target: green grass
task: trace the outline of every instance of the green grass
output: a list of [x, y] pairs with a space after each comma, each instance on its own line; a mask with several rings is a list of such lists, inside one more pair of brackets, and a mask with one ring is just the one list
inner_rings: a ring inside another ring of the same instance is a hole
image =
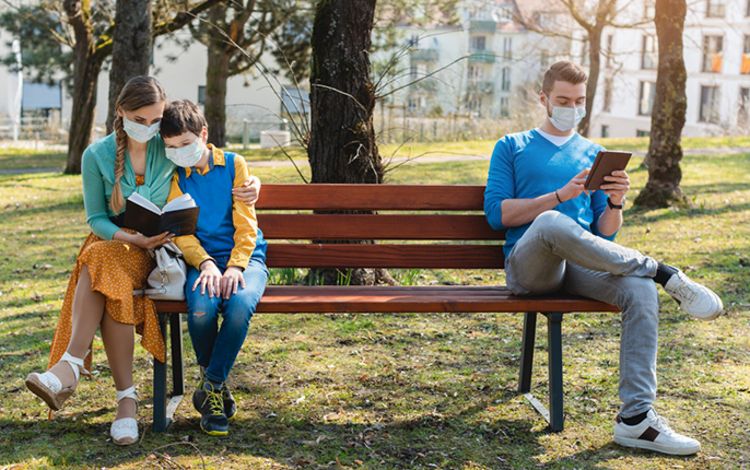
[[[546, 434], [543, 421], [515, 391], [520, 347], [521, 316], [505, 314], [297, 315], [257, 315], [231, 378], [241, 409], [227, 440], [202, 435], [188, 397], [177, 410], [177, 421], [167, 434], [150, 433], [151, 362], [141, 346], [136, 347], [135, 375], [143, 401], [139, 414], [146, 433], [140, 445], [117, 449], [106, 438], [115, 407], [113, 386], [100, 339], [94, 341], [96, 379], [83, 381], [74, 397], [50, 423], [44, 405], [23, 388], [26, 373], [44, 368], [68, 275], [87, 230], [83, 213], [79, 177], [54, 174], [0, 175], [0, 258], [3, 268], [0, 272], [0, 467], [25, 468], [80, 467], [156, 468], [201, 467], [201, 454], [209, 468], [458, 468], [463, 469], [518, 468], [741, 468], [750, 466], [750, 189], [750, 154], [685, 157], [683, 188], [695, 206], [688, 210], [626, 211], [626, 224], [617, 241], [689, 270], [689, 274], [717, 290], [725, 301], [729, 315], [708, 323], [691, 320], [663, 295], [660, 334], [658, 410], [670, 419], [676, 429], [701, 439], [704, 451], [691, 458], [664, 457], [620, 448], [611, 442], [612, 422], [618, 406], [617, 383], [620, 319], [612, 314], [574, 314], [564, 321], [566, 430], [558, 434]], [[391, 183], [484, 183], [487, 161], [405, 165], [388, 176]], [[405, 284], [453, 283], [503, 284], [503, 274], [489, 271], [398, 270], [393, 274]], [[533, 393], [544, 399], [546, 390], [545, 326], [539, 326]], [[293, 169], [256, 168], [265, 182], [291, 182], [297, 179]], [[186, 337], [188, 393], [195, 384], [197, 368]], [[645, 172], [634, 168], [632, 200], [645, 181]], [[276, 272], [276, 283], [300, 277], [299, 271]]]

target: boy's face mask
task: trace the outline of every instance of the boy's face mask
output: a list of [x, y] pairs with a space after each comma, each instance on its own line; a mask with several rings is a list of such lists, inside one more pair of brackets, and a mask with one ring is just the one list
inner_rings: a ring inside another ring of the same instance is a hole
[[205, 146], [201, 138], [198, 136], [191, 144], [178, 148], [166, 148], [165, 150], [167, 158], [178, 166], [183, 167], [191, 167], [199, 162], [205, 150]]
[[140, 143], [145, 143], [151, 140], [160, 130], [160, 122], [156, 122], [150, 126], [148, 126], [134, 122], [123, 116], [123, 126], [124, 130], [129, 137]]

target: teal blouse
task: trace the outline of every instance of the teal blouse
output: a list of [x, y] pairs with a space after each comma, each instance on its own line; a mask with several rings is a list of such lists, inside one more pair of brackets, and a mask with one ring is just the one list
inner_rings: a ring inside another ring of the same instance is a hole
[[[95, 235], [105, 240], [110, 240], [120, 228], [109, 219], [117, 215], [112, 212], [109, 205], [114, 183], [114, 167], [116, 155], [116, 141], [114, 132], [92, 144], [85, 150], [82, 159], [82, 179], [84, 204], [88, 223]], [[161, 208], [166, 203], [175, 166], [165, 155], [165, 146], [159, 134], [148, 141], [146, 159], [145, 184], [136, 187], [136, 176], [131, 164], [129, 155], [126, 150], [125, 169], [121, 182], [121, 189], [125, 200], [135, 191]]]

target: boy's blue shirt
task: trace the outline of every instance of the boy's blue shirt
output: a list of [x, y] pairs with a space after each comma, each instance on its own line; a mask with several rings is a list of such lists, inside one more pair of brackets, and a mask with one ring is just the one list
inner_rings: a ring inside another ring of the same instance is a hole
[[[507, 199], [532, 199], [555, 191], [561, 188], [585, 168], [590, 168], [597, 154], [603, 147], [575, 133], [566, 143], [558, 147], [540, 134], [536, 129], [504, 136], [496, 144], [492, 155], [484, 197], [484, 209], [487, 221], [494, 230], [506, 230], [506, 241], [503, 249], [507, 260], [515, 244], [527, 230], [531, 223], [516, 227], [504, 227], [502, 223], [502, 202]], [[607, 196], [603, 191], [597, 190], [589, 194], [583, 193], [575, 198], [557, 205], [554, 209], [570, 217], [586, 230], [596, 235], [613, 241], [617, 233], [605, 237], [599, 232], [597, 224], [600, 217], [607, 207]]]

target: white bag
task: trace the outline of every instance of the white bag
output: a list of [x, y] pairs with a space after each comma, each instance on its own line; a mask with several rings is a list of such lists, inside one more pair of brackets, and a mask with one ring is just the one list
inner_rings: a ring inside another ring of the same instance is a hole
[[171, 242], [148, 252], [155, 258], [156, 266], [147, 279], [148, 288], [144, 289], [135, 290], [134, 295], [145, 295], [154, 300], [171, 300], [180, 301], [185, 300], [185, 296], [184, 291], [186, 279], [186, 265], [181, 250], [172, 242]]

